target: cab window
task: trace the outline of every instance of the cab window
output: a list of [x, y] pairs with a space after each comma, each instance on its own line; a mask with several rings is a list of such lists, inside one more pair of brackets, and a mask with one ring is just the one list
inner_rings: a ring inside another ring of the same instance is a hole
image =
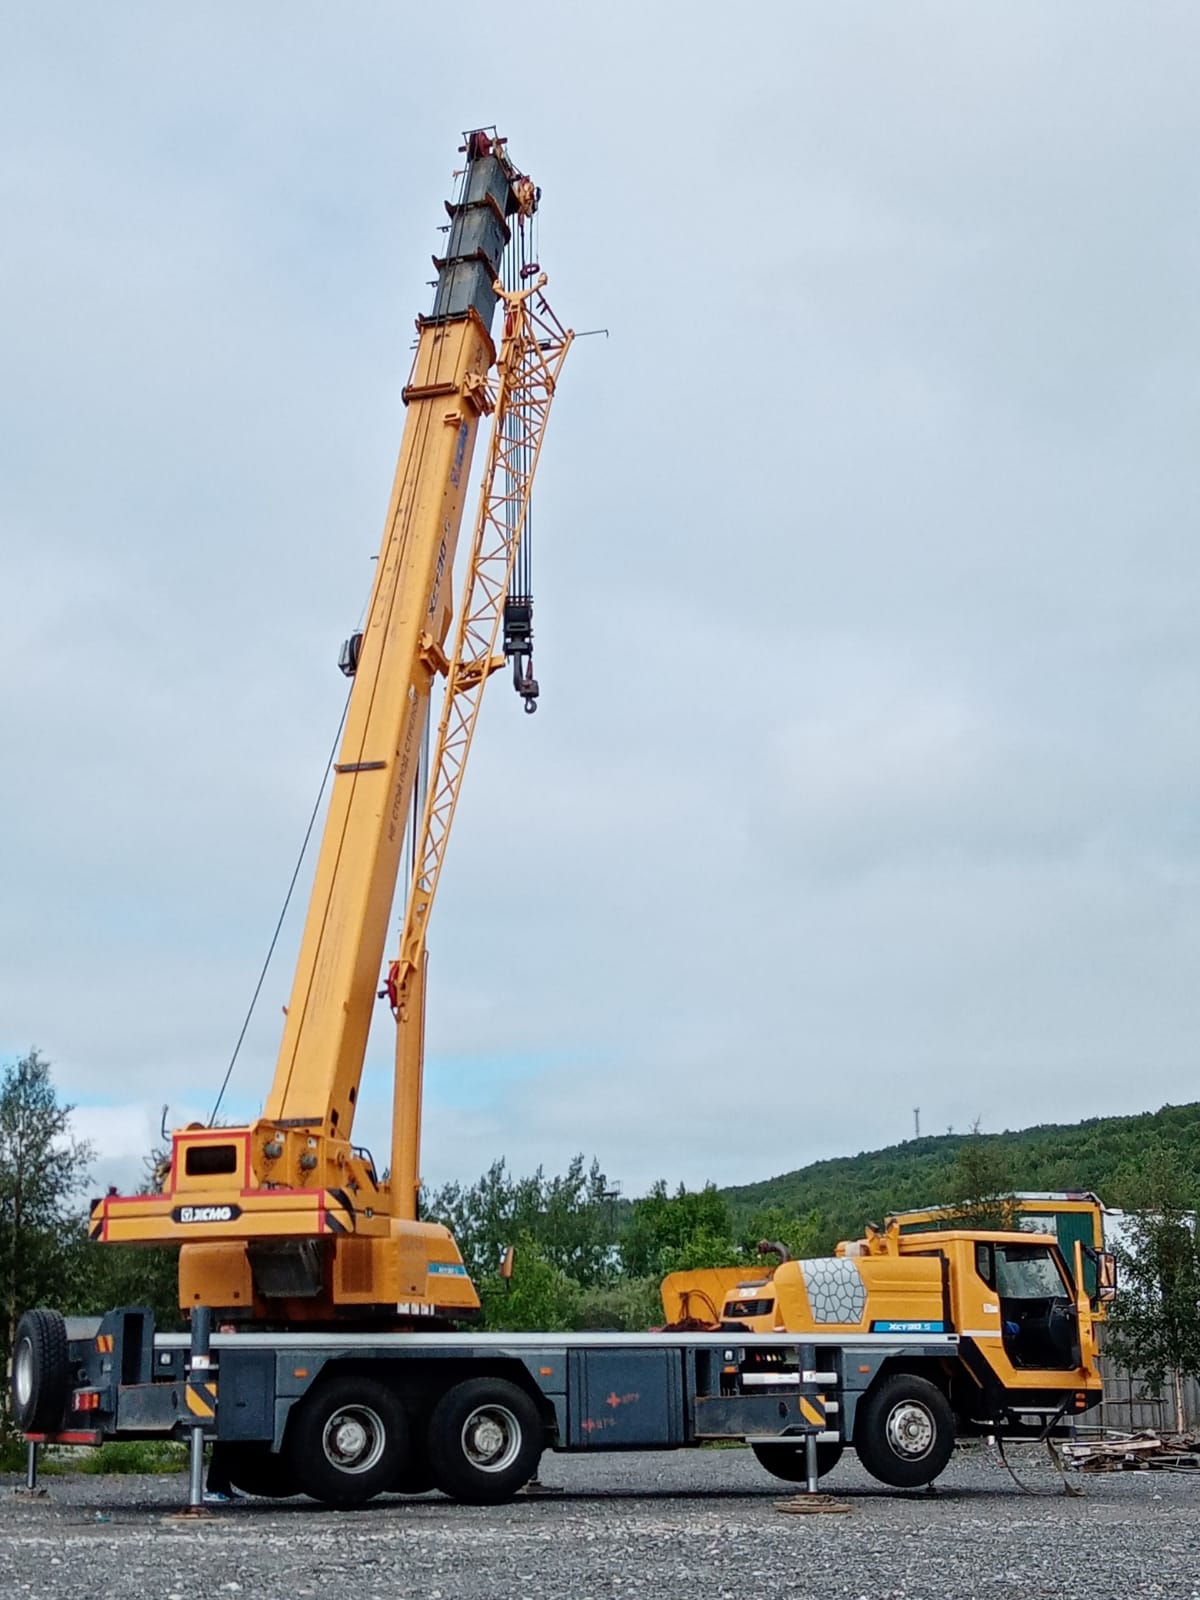
[[1068, 1291], [1052, 1252], [1045, 1246], [1001, 1245], [995, 1249], [996, 1286], [1002, 1298], [1016, 1300], [1050, 1299], [1067, 1297]]
[[991, 1243], [977, 1242], [975, 1246], [975, 1268], [978, 1275], [990, 1288], [996, 1288], [996, 1277], [995, 1248]]

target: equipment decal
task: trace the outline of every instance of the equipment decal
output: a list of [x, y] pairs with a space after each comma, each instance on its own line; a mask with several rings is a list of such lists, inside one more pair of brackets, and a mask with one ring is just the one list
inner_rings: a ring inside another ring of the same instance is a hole
[[173, 1222], [183, 1224], [213, 1224], [226, 1223], [237, 1220], [241, 1215], [241, 1207], [235, 1204], [220, 1204], [218, 1205], [196, 1206], [186, 1205], [175, 1207], [171, 1214]]

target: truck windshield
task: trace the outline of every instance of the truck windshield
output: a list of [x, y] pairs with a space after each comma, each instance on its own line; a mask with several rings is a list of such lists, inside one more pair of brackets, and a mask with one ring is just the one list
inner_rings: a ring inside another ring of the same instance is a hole
[[1045, 1246], [1002, 1245], [997, 1247], [996, 1258], [997, 1290], [1002, 1297], [1010, 1299], [1041, 1299], [1066, 1297], [1067, 1289], [1051, 1251]]
[[765, 1315], [774, 1309], [774, 1298], [761, 1298], [759, 1299], [734, 1299], [727, 1302], [724, 1308], [723, 1316], [727, 1319], [737, 1319]]

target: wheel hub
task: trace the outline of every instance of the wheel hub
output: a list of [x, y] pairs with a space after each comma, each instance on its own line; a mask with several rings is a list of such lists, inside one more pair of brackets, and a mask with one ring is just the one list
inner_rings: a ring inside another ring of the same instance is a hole
[[920, 1459], [928, 1453], [934, 1441], [935, 1429], [932, 1416], [925, 1407], [914, 1401], [909, 1401], [894, 1407], [888, 1418], [886, 1430], [888, 1441], [895, 1453], [910, 1460]]
[[502, 1449], [504, 1442], [504, 1431], [494, 1419], [484, 1418], [477, 1423], [474, 1430], [474, 1447], [478, 1454], [485, 1457], [493, 1457]]
[[385, 1443], [385, 1430], [379, 1417], [367, 1406], [341, 1408], [330, 1417], [323, 1432], [323, 1449], [329, 1462], [343, 1472], [363, 1473], [375, 1466], [383, 1454]]
[[18, 1405], [25, 1406], [29, 1403], [33, 1386], [33, 1365], [31, 1348], [27, 1340], [22, 1342], [18, 1349], [14, 1365], [13, 1386]]
[[466, 1419], [462, 1432], [464, 1453], [476, 1468], [489, 1472], [500, 1472], [509, 1466], [519, 1453], [522, 1440], [520, 1421], [504, 1406], [485, 1406], [473, 1411]]
[[334, 1447], [337, 1453], [344, 1458], [351, 1459], [361, 1455], [366, 1446], [367, 1438], [366, 1430], [359, 1422], [348, 1419], [341, 1422], [335, 1431], [334, 1440]]

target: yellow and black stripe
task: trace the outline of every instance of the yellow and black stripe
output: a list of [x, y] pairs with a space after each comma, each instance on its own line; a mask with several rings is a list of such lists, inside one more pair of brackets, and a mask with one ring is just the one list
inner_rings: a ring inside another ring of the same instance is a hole
[[827, 1427], [827, 1417], [823, 1395], [811, 1396], [801, 1394], [798, 1398], [798, 1405], [803, 1419], [815, 1429], [822, 1431]]
[[207, 1422], [215, 1419], [218, 1387], [216, 1379], [203, 1379], [196, 1377], [189, 1377], [186, 1388], [186, 1403], [189, 1414]]
[[325, 1191], [324, 1204], [322, 1215], [323, 1230], [336, 1234], [350, 1234], [356, 1231], [355, 1219], [356, 1215], [355, 1208], [348, 1194], [342, 1189]]

